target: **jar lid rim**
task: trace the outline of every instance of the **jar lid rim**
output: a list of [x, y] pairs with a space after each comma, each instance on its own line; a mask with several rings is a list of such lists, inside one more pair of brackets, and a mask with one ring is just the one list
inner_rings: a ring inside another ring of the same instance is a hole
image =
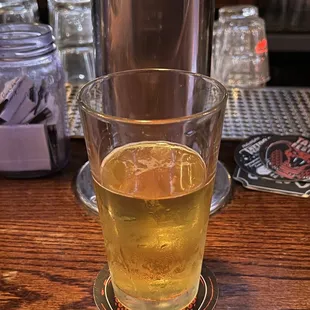
[[39, 24], [0, 24], [0, 59], [9, 58], [13, 59], [18, 58], [26, 58], [40, 56], [52, 51], [55, 50], [54, 39], [52, 33], [52, 29], [49, 25]]

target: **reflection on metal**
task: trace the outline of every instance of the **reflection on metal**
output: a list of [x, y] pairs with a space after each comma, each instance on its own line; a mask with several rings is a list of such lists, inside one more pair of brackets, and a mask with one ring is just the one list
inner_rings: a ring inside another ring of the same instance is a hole
[[211, 50], [214, 10], [214, 0], [97, 0], [93, 0], [93, 22], [95, 38], [96, 62], [97, 77], [112, 72], [141, 68], [168, 68], [185, 70], [209, 75], [210, 71]]
[[[229, 95], [224, 122], [222, 140], [237, 140], [244, 139], [252, 135], [267, 133], [271, 133], [279, 135], [297, 135], [310, 136], [310, 88], [272, 88], [250, 89], [241, 89], [236, 88], [228, 90]], [[83, 138], [83, 133], [80, 118], [76, 101], [77, 86], [68, 85], [67, 87], [69, 132], [71, 137], [76, 137]]]

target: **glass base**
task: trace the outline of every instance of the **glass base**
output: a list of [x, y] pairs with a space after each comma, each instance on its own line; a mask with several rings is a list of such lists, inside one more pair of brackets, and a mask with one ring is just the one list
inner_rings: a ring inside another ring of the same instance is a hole
[[[214, 275], [206, 265], [204, 260], [199, 283], [198, 292], [194, 294], [194, 292], [197, 288], [194, 289], [190, 292], [170, 301], [160, 304], [147, 301], [141, 303], [141, 300], [136, 300], [135, 298], [129, 297], [116, 287], [113, 287], [107, 263], [105, 264], [103, 269], [99, 273], [95, 281], [93, 289], [94, 299], [96, 305], [99, 310], [142, 310], [146, 309], [148, 310], [157, 309], [198, 310], [214, 310], [219, 294], [218, 284]], [[192, 302], [187, 306], [185, 300], [192, 300]]]
[[185, 309], [189, 305], [190, 305], [197, 295], [199, 282], [195, 287], [181, 295], [175, 298], [169, 300], [161, 301], [143, 300], [132, 297], [128, 295], [122, 291], [115, 285], [113, 285], [114, 293], [119, 302], [128, 309], [151, 310], [176, 310]]

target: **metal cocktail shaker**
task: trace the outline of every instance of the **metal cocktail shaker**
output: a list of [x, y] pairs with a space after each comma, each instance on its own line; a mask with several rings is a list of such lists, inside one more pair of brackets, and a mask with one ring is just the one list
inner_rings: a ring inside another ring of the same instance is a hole
[[185, 70], [210, 75], [211, 52], [214, 10], [214, 0], [93, 0], [93, 18], [96, 61], [96, 75], [98, 76], [113, 72], [141, 68], [171, 68]]
[[[210, 76], [214, 13], [214, 0], [92, 0], [92, 7], [95, 53], [96, 75], [100, 76], [119, 71], [143, 68], [164, 68], [185, 70]], [[230, 190], [230, 177], [223, 165], [219, 162], [217, 168], [217, 172], [211, 206], [211, 213], [213, 213], [226, 203]], [[96, 204], [90, 197], [95, 197], [93, 189], [88, 187], [91, 182], [91, 176], [88, 163], [82, 167], [77, 179], [77, 190], [82, 200], [89, 208], [98, 212]], [[154, 106], [154, 91], [164, 91], [164, 89], [174, 89], [174, 82], [166, 79], [160, 82], [166, 87], [155, 89], [143, 89], [144, 94], [149, 94], [149, 104]], [[129, 100], [126, 95], [119, 91], [117, 101]], [[136, 105], [141, 112], [146, 107]], [[131, 111], [125, 111], [122, 104], [122, 113], [128, 113]], [[114, 87], [123, 87], [118, 82]], [[192, 94], [187, 94], [190, 99]], [[112, 105], [106, 109], [112, 109]]]

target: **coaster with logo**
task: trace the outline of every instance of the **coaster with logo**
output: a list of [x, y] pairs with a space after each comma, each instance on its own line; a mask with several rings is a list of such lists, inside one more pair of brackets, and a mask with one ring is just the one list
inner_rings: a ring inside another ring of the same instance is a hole
[[265, 178], [261, 178], [256, 175], [248, 173], [240, 168], [238, 166], [235, 170], [233, 177], [236, 180], [242, 183], [243, 186], [248, 189], [260, 191], [265, 192], [280, 194], [299, 197], [304, 198], [310, 198], [310, 183], [301, 182], [281, 181], [273, 181]]
[[310, 141], [308, 138], [300, 136], [273, 136], [260, 147], [260, 157], [265, 166], [281, 177], [293, 181], [310, 182]]
[[272, 170], [266, 167], [260, 156], [261, 146], [268, 142], [273, 136], [269, 134], [263, 134], [261, 135], [252, 136], [245, 140], [236, 148], [234, 156], [236, 162], [239, 167], [243, 170], [250, 174], [252, 174], [269, 179], [273, 180], [282, 179], [281, 177]]
[[[191, 309], [192, 310], [210, 310], [214, 309], [218, 299], [219, 293], [218, 285], [216, 279], [214, 275], [206, 265], [203, 261], [202, 272], [200, 278], [200, 282], [197, 296], [190, 305], [183, 310]], [[105, 264], [103, 269], [99, 273], [95, 281], [93, 290], [94, 298], [97, 308], [101, 310], [128, 310], [115, 298], [113, 288], [110, 275], [107, 264]]]
[[237, 166], [233, 178], [242, 183], [245, 188], [255, 190], [279, 194], [283, 194], [305, 198], [310, 198], [310, 139], [300, 136], [280, 136], [269, 134], [263, 134], [250, 137], [242, 142], [236, 149], [234, 155]]

